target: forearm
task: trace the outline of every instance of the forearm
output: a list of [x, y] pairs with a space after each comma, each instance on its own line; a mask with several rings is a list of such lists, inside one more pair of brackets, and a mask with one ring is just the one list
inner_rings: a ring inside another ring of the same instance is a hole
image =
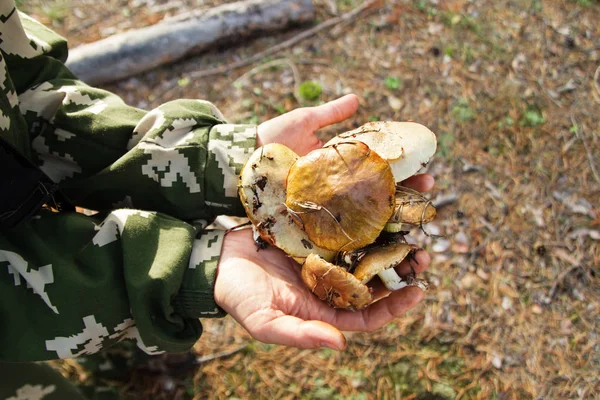
[[[0, 12], [7, 19], [0, 24], [0, 36], [11, 39], [0, 42], [0, 66], [6, 70], [6, 96], [7, 102], [0, 101], [0, 134], [35, 163], [55, 182], [60, 183], [63, 189], [76, 204], [88, 208], [105, 211], [124, 206], [164, 212], [183, 220], [208, 219], [223, 213], [242, 215], [242, 210], [236, 195], [237, 174], [256, 144], [256, 128], [252, 126], [228, 125], [216, 106], [202, 100], [180, 100], [168, 103], [148, 112], [127, 105], [117, 96], [107, 91], [91, 87], [78, 80], [63, 64], [67, 56], [66, 41], [34, 20], [15, 11], [12, 1], [0, 0]], [[3, 130], [3, 125], [9, 126], [8, 132]]]
[[[179, 100], [162, 105], [145, 115], [135, 126], [122, 155], [102, 169], [89, 174], [81, 174], [65, 181], [62, 186], [68, 196], [77, 203], [98, 211], [113, 207], [129, 207], [160, 211], [184, 220], [189, 220], [201, 218], [209, 221], [220, 214], [243, 215], [243, 210], [237, 196], [237, 178], [243, 165], [255, 147], [255, 127], [225, 124], [210, 112], [215, 108], [209, 103], [197, 100]], [[60, 143], [66, 153], [68, 145], [77, 146], [77, 137]], [[79, 153], [85, 158], [84, 152]]]
[[[226, 124], [215, 107], [208, 102], [197, 100], [179, 100], [164, 104], [147, 113], [126, 105], [116, 96], [104, 91], [88, 87], [75, 81], [62, 80], [45, 83], [20, 95], [21, 107], [32, 137], [32, 158], [51, 179], [60, 183], [63, 190], [77, 205], [96, 210], [110, 210], [118, 206], [159, 211], [186, 220], [201, 218], [209, 220], [219, 214], [244, 215], [237, 196], [237, 177], [244, 163], [256, 146], [256, 128], [252, 126]], [[40, 99], [47, 101], [43, 106]]]

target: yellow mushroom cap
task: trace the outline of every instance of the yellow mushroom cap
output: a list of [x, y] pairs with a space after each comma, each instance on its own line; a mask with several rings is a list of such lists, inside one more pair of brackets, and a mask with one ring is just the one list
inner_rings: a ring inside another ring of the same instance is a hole
[[364, 308], [374, 300], [370, 289], [351, 274], [338, 266], [328, 262], [315, 254], [312, 254], [307, 257], [305, 262], [302, 267], [301, 275], [303, 280], [306, 285], [317, 297], [327, 302], [332, 306], [338, 308], [358, 310]]
[[388, 162], [362, 142], [348, 141], [313, 151], [307, 155], [298, 159], [290, 169], [287, 179], [286, 205], [297, 216], [295, 220], [306, 232], [311, 241], [323, 248], [336, 251], [357, 249], [366, 246], [374, 241], [393, 214], [395, 202], [395, 181]]

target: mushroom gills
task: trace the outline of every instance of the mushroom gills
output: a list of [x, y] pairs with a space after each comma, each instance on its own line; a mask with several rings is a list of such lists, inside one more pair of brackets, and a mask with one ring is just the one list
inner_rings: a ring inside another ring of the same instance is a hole
[[[371, 304], [374, 300], [372, 290], [367, 284], [377, 275], [389, 291], [399, 290], [408, 286], [415, 286], [427, 291], [427, 282], [416, 278], [413, 273], [401, 278], [394, 269], [407, 257], [412, 255], [416, 249], [405, 243], [391, 243], [386, 245], [372, 246], [338, 255], [336, 260], [339, 265], [333, 264], [314, 254], [308, 255], [302, 267], [301, 276], [306, 286], [319, 298], [334, 307], [355, 310], [359, 310]], [[351, 270], [357, 264], [353, 272]]]
[[361, 258], [353, 274], [361, 283], [365, 284], [369, 282], [377, 275], [381, 280], [388, 290], [393, 291], [401, 289], [407, 286], [418, 286], [424, 290], [427, 288], [426, 282], [416, 278], [412, 274], [404, 278], [399, 276], [395, 269], [402, 261], [408, 257], [413, 255], [415, 251], [414, 247], [405, 243], [390, 243], [385, 245], [375, 246], [367, 251], [365, 255]]

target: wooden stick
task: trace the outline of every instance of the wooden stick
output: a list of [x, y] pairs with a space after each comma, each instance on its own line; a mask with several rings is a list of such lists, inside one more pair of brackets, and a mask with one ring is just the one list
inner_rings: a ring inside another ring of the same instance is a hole
[[279, 44], [265, 50], [249, 58], [218, 67], [198, 71], [187, 74], [191, 78], [199, 78], [227, 72], [231, 70], [246, 66], [282, 50], [290, 47], [309, 37], [313, 36], [318, 33], [324, 30], [342, 22], [351, 20], [360, 14], [360, 13], [376, 4], [380, 0], [370, 0], [359, 6], [349, 12], [326, 21], [314, 27], [302, 32], [298, 35], [287, 40]]
[[106, 83], [131, 76], [203, 51], [222, 43], [239, 39], [263, 31], [280, 30], [290, 25], [314, 20], [314, 8], [310, 0], [246, 0], [227, 4], [197, 13], [167, 20], [154, 25], [117, 34], [101, 40], [74, 48], [70, 53], [67, 65], [80, 79], [90, 84]]
[[177, 83], [182, 78], [196, 79], [208, 76], [222, 74], [232, 70], [247, 66], [262, 59], [292, 46], [324, 30], [342, 22], [350, 21], [355, 18], [367, 9], [375, 10], [381, 7], [381, 0], [370, 0], [342, 15], [328, 20], [293, 37], [281, 43], [256, 54], [246, 59], [238, 61], [217, 67], [197, 71], [185, 74], [181, 77], [172, 79], [164, 84], [165, 90], [161, 93], [157, 95], [157, 98], [166, 98], [173, 90], [177, 89]]

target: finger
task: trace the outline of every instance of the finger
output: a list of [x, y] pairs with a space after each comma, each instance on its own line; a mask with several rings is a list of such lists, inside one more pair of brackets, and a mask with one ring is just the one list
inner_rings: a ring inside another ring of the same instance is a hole
[[378, 329], [397, 318], [400, 317], [419, 303], [424, 298], [424, 292], [417, 287], [407, 287], [400, 290], [391, 292], [388, 296], [373, 304], [366, 308], [362, 311], [367, 331], [370, 331]]
[[424, 293], [417, 287], [409, 287], [392, 292], [388, 296], [358, 312], [346, 311], [337, 311], [334, 318], [331, 322], [337, 329], [348, 331], [372, 331], [378, 329], [386, 324], [399, 317], [418, 304], [423, 299]]
[[289, 315], [285, 315], [272, 320], [262, 326], [261, 330], [255, 337], [257, 340], [272, 344], [277, 344], [300, 348], [314, 348], [325, 347], [338, 350], [344, 350], [347, 344], [346, 339], [340, 330], [325, 322], [312, 320], [308, 321]]
[[430, 265], [431, 259], [428, 253], [423, 250], [419, 250], [411, 257], [407, 257], [396, 269], [397, 273], [401, 276], [405, 276], [409, 274], [413, 271], [418, 274], [422, 272]]
[[435, 183], [434, 177], [429, 174], [418, 174], [420, 175], [415, 175], [409, 178], [402, 182], [403, 187], [404, 186], [420, 192], [426, 192], [432, 189]]
[[310, 109], [310, 122], [312, 130], [316, 130], [345, 120], [351, 116], [357, 111], [359, 104], [357, 95], [350, 94], [316, 107]]

